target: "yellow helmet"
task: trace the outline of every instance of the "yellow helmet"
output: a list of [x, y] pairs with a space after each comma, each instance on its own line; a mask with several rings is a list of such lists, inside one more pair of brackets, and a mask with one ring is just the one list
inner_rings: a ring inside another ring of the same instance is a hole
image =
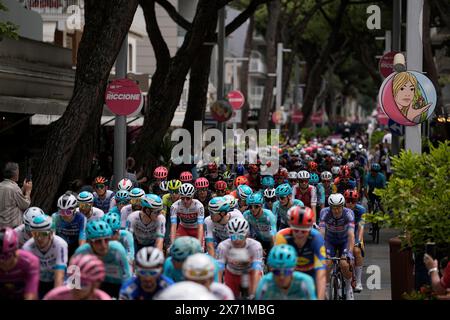
[[168, 181], [168, 189], [172, 191], [176, 191], [181, 187], [182, 183], [180, 180], [175, 179]]

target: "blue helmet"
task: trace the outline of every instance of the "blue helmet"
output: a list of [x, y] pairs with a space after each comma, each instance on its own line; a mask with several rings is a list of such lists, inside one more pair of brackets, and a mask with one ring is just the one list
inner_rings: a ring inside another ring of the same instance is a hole
[[241, 176], [244, 175], [245, 170], [244, 165], [240, 164], [237, 167], [236, 172], [237, 176]]
[[108, 223], [113, 232], [114, 232], [120, 229], [121, 227], [121, 218], [119, 213], [111, 211], [107, 213], [101, 218], [107, 223]]
[[102, 238], [109, 238], [111, 237], [113, 233], [111, 228], [109, 224], [102, 220], [92, 220], [87, 223], [86, 228], [87, 240], [92, 240]]
[[237, 188], [237, 193], [238, 197], [242, 200], [244, 200], [253, 193], [252, 189], [249, 186], [245, 185], [239, 185]]
[[381, 168], [380, 164], [376, 163], [373, 163], [371, 166], [371, 170], [378, 172], [382, 169]]
[[144, 208], [148, 208], [156, 210], [161, 210], [163, 207], [162, 199], [157, 195], [155, 194], [146, 194], [145, 196], [141, 198], [141, 206]]
[[193, 254], [202, 252], [201, 244], [198, 239], [193, 237], [187, 236], [177, 237], [173, 243], [170, 249], [170, 254], [173, 259], [177, 261], [183, 261], [189, 256]]
[[82, 191], [84, 192], [79, 193], [77, 197], [78, 202], [83, 203], [88, 203], [93, 202], [94, 198], [93, 194], [92, 193], [87, 191]]
[[289, 184], [285, 183], [286, 184], [282, 184], [277, 187], [275, 192], [277, 197], [283, 197], [288, 196], [292, 194], [292, 188]]
[[267, 189], [268, 188], [273, 188], [275, 185], [275, 181], [273, 177], [274, 176], [265, 176], [261, 179], [261, 183], [263, 187]]
[[208, 210], [209, 210], [211, 214], [216, 214], [222, 212], [229, 212], [230, 210], [230, 202], [224, 197], [214, 197], [209, 201], [208, 206]]
[[139, 198], [145, 195], [145, 193], [143, 189], [139, 188], [133, 188], [129, 193], [130, 198]]
[[287, 244], [275, 245], [271, 250], [270, 250], [267, 263], [269, 267], [274, 268], [294, 268], [297, 263], [297, 253], [294, 247]]
[[310, 175], [309, 184], [313, 185], [317, 185], [319, 182], [319, 178], [318, 174], [314, 173], [311, 173]]
[[129, 193], [127, 190], [118, 190], [115, 195], [114, 197], [117, 203], [120, 204], [128, 204], [129, 200], [130, 200]]
[[264, 199], [261, 193], [254, 193], [247, 197], [246, 201], [247, 205], [261, 205], [264, 203]]

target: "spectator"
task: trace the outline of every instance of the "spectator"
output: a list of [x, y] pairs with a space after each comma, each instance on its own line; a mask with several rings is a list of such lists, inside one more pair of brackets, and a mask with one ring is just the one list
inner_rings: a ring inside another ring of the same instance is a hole
[[450, 264], [447, 260], [446, 266], [441, 274], [443, 274], [442, 278], [439, 277], [439, 273], [438, 264], [437, 260], [432, 258], [430, 255], [426, 254], [424, 256], [424, 263], [426, 267], [431, 278], [431, 284], [433, 291], [439, 295], [444, 296], [440, 298], [450, 299], [449, 291], [450, 287]]
[[7, 162], [3, 170], [3, 175], [4, 179], [0, 184], [0, 228], [5, 227], [9, 227], [14, 228], [22, 224], [22, 219], [23, 213], [30, 205], [31, 200], [30, 197], [32, 189], [32, 182], [24, 180], [22, 189], [18, 186], [17, 182], [19, 178], [19, 164], [12, 162]]

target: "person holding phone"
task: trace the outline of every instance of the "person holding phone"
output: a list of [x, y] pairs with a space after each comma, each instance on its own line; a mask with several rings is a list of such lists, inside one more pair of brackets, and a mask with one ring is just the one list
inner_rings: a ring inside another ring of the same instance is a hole
[[442, 277], [439, 276], [438, 262], [433, 256], [429, 255], [434, 251], [429, 248], [432, 246], [427, 246], [427, 252], [424, 256], [424, 263], [426, 267], [431, 278], [431, 284], [433, 291], [439, 295], [442, 295], [441, 299], [446, 299], [450, 300], [450, 263], [447, 261], [445, 268], [442, 265]]

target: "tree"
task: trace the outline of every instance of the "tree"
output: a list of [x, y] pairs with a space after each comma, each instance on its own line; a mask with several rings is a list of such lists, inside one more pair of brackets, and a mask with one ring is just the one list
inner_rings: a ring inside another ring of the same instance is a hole
[[[0, 41], [1, 41], [3, 37], [13, 38], [14, 39], [18, 39], [18, 26], [14, 24], [9, 21], [4, 22], [0, 21]], [[0, 11], [8, 11], [8, 8], [4, 6], [2, 2], [0, 0]]]
[[36, 171], [35, 187], [32, 200], [33, 204], [39, 206], [46, 212], [51, 209], [61, 181], [79, 140], [89, 126], [90, 118], [93, 122], [101, 113], [108, 76], [117, 56], [123, 41], [131, 25], [137, 6], [137, 0], [119, 0], [103, 1], [87, 0], [85, 4], [85, 26], [78, 52], [74, 91], [68, 106], [61, 118], [55, 122], [51, 124], [50, 132]]

